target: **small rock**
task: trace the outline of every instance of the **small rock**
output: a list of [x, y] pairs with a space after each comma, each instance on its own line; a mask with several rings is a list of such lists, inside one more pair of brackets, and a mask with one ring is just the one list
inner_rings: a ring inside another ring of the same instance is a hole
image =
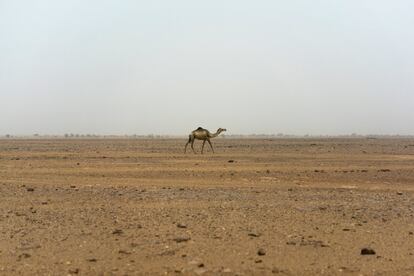
[[228, 160], [228, 163], [234, 163], [236, 161], [232, 160]]
[[192, 260], [187, 263], [192, 266], [202, 267], [205, 265], [199, 260]]
[[369, 248], [362, 248], [361, 251], [361, 255], [375, 255], [376, 253], [373, 249]]
[[259, 260], [255, 260], [255, 263], [262, 263], [262, 260], [258, 259]]
[[259, 256], [263, 256], [266, 255], [266, 251], [264, 249], [260, 248], [257, 253]]
[[33, 192], [34, 190], [34, 188], [27, 188], [26, 190], [29, 192]]
[[123, 234], [123, 230], [121, 229], [115, 229], [112, 233], [112, 234], [117, 235]]
[[31, 255], [27, 253], [22, 253], [22, 254], [18, 256], [18, 260], [26, 259], [27, 258], [31, 257]]
[[174, 238], [173, 240], [178, 243], [190, 241], [189, 240], [192, 238], [188, 237], [176, 237], [178, 238]]
[[201, 275], [207, 272], [208, 270], [204, 268], [197, 268], [199, 269], [195, 269], [194, 272], [195, 274], [200, 275]]
[[185, 224], [179, 223], [177, 225], [178, 228], [187, 228], [187, 226]]
[[88, 259], [87, 260], [87, 261], [92, 262], [97, 262], [97, 259], [95, 258], [90, 258]]
[[71, 185], [70, 188], [76, 188], [76, 186], [75, 185]]
[[284, 272], [283, 271], [277, 268], [273, 268], [272, 271], [272, 273], [277, 274], [282, 273], [280, 272]]
[[397, 192], [397, 195], [403, 195], [403, 193], [401, 192]]
[[413, 235], [414, 233], [413, 231], [409, 231], [409, 235]]
[[69, 269], [68, 273], [69, 272], [71, 274], [78, 274], [79, 273], [79, 269], [77, 268], [75, 269]]
[[261, 235], [261, 234], [253, 232], [251, 233], [249, 233], [248, 236], [255, 237], [260, 237]]

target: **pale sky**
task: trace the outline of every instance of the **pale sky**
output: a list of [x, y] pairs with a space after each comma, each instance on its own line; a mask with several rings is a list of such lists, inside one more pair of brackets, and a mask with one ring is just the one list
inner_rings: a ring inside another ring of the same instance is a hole
[[220, 127], [227, 128], [229, 134], [272, 133], [307, 134], [414, 134], [414, 1], [390, 0], [260, 1], [222, 0], [199, 1], [75, 0], [0, 0], [0, 135], [86, 133], [105, 134], [164, 134], [185, 135], [198, 126], [214, 130]]

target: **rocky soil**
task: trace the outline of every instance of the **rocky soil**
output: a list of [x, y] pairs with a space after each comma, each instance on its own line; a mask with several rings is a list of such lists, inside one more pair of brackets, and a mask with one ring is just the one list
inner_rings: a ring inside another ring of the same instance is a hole
[[120, 140], [0, 140], [0, 275], [157, 275], [161, 274], [182, 275], [341, 275], [414, 275], [414, 141], [406, 139], [285, 139], [264, 140], [244, 139], [235, 140], [218, 138], [213, 141], [217, 154], [207, 151], [205, 155], [182, 154], [185, 139]]

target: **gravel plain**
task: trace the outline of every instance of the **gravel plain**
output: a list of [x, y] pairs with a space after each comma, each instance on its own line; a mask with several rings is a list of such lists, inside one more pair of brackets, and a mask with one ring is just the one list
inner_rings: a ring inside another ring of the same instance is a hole
[[218, 138], [213, 141], [217, 154], [212, 154], [207, 147], [205, 155], [183, 154], [185, 139], [28, 139], [2, 139], [0, 143], [0, 275], [273, 275], [414, 275], [414, 139], [238, 139]]

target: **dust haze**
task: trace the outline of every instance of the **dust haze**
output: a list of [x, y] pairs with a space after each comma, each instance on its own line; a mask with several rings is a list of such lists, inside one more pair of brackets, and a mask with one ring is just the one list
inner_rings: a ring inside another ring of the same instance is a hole
[[161, 134], [182, 135], [199, 126], [213, 130], [224, 126], [233, 134], [267, 133], [310, 134], [414, 134], [413, 79], [414, 20], [410, 12], [414, 7], [411, 1], [374, 1], [334, 3], [330, 1], [291, 1], [287, 3], [263, 1], [259, 4], [248, 1], [211, 1], [204, 3], [189, 1], [152, 1], [148, 3], [132, 1], [68, 1], [1, 1], [0, 6], [0, 134], [30, 135], [34, 133], [62, 135], [66, 133], [123, 134]]

